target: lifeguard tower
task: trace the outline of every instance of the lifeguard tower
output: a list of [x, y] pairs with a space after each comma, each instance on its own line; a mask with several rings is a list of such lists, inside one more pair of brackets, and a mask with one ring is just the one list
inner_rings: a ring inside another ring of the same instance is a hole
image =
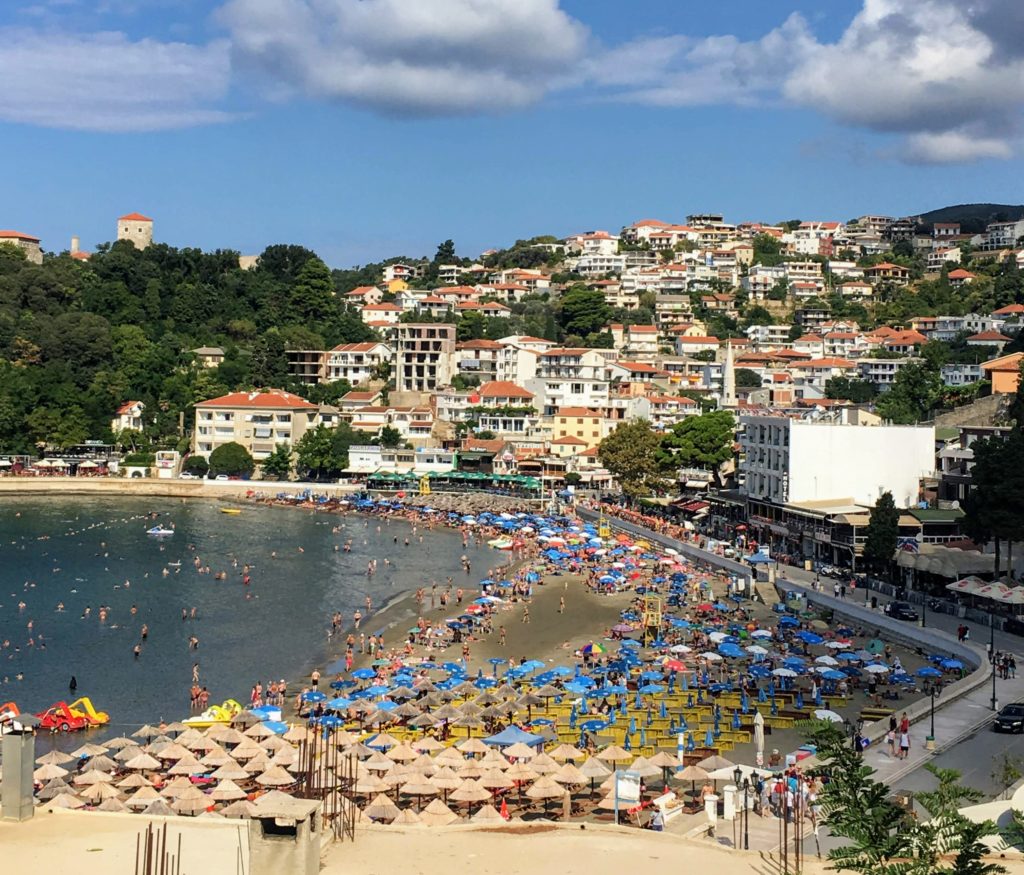
[[643, 631], [643, 642], [646, 647], [653, 641], [660, 637], [662, 621], [662, 601], [660, 597], [655, 595], [645, 594], [643, 601], [642, 625]]
[[427, 475], [423, 475], [419, 481], [419, 491], [420, 495], [431, 495], [431, 490], [429, 478]]

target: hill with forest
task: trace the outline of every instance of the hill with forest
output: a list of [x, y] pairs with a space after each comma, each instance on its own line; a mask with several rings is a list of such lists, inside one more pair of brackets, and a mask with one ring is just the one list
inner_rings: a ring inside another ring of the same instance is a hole
[[1016, 221], [1024, 217], [1024, 205], [1015, 205], [984, 203], [949, 205], [919, 215], [920, 223], [930, 225], [937, 223], [959, 223], [963, 233], [981, 233], [989, 223], [996, 222]]

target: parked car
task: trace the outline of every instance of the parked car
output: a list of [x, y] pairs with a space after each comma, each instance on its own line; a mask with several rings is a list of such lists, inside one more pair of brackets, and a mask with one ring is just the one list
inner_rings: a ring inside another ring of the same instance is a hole
[[227, 481], [230, 479], [228, 475], [224, 474], [220, 474], [213, 478], [217, 481]]
[[919, 620], [919, 615], [909, 603], [900, 601], [893, 601], [885, 606], [884, 613], [893, 618], [899, 620], [913, 622]]
[[194, 479], [198, 479], [196, 475], [187, 471], [183, 471], [179, 476], [179, 479], [187, 479], [185, 480]]
[[1003, 707], [994, 718], [992, 726], [994, 731], [999, 732], [1024, 733], [1024, 703], [1013, 703]]

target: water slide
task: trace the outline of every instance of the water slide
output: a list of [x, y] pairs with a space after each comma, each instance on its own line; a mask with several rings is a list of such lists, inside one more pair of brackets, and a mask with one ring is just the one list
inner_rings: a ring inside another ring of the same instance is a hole
[[110, 718], [107, 712], [96, 711], [91, 701], [88, 697], [82, 697], [69, 704], [68, 708], [74, 716], [84, 718], [89, 721], [90, 725], [96, 726], [108, 724]]

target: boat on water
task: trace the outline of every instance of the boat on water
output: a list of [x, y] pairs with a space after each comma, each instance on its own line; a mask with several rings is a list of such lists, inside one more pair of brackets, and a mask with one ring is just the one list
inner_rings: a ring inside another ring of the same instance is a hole
[[173, 529], [164, 527], [161, 525], [157, 525], [147, 530], [146, 533], [153, 536], [171, 536], [175, 533]]
[[219, 511], [223, 514], [232, 515], [239, 515], [242, 513], [241, 509], [235, 508], [226, 508], [222, 507]]

